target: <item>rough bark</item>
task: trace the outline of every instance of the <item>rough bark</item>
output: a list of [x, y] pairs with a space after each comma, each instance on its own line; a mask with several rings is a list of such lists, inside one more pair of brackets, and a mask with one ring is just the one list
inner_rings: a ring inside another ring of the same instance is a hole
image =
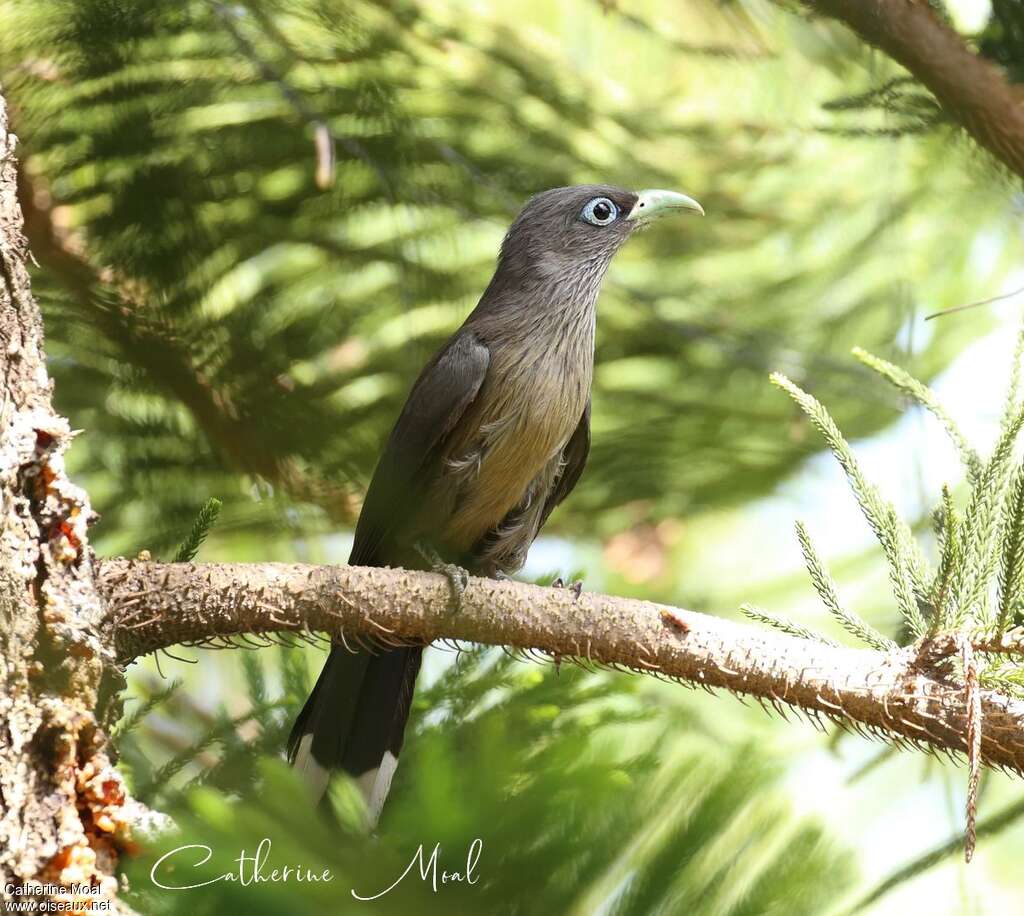
[[[657, 675], [757, 698], [780, 711], [790, 708], [816, 718], [825, 717], [893, 740], [947, 753], [966, 751], [967, 715], [964, 686], [943, 673], [957, 646], [949, 637], [919, 648], [883, 653], [866, 649], [847, 649], [767, 631], [706, 615], [629, 599], [584, 593], [576, 600], [571, 591], [472, 578], [459, 611], [450, 611], [447, 581], [440, 575], [395, 569], [269, 564], [191, 565], [108, 560], [99, 565], [98, 584], [110, 610], [106, 623], [121, 661], [176, 644], [222, 644], [238, 637], [323, 633], [354, 646], [364, 636], [396, 641], [428, 641], [445, 638], [506, 646]], [[990, 691], [980, 691], [983, 716], [981, 761], [1024, 774], [1024, 703]]]
[[979, 144], [1019, 176], [1024, 177], [1024, 99], [996, 65], [971, 51], [962, 36], [942, 21], [924, 0], [802, 0], [807, 7], [843, 22], [868, 44], [879, 49], [903, 66], [931, 91], [942, 106]]
[[[89, 885], [111, 900], [118, 885], [113, 873], [129, 819], [136, 814], [109, 759], [101, 715], [104, 690], [109, 694], [112, 653], [99, 636], [104, 606], [95, 588], [86, 528], [92, 515], [86, 494], [67, 479], [62, 456], [72, 437], [68, 422], [54, 413], [44, 357], [41, 316], [31, 293], [26, 264], [28, 255], [16, 193], [15, 137], [9, 132], [4, 100], [0, 94], [0, 374], [4, 380], [0, 414], [0, 486], [3, 534], [0, 549], [0, 896], [9, 885]], [[67, 899], [52, 889], [38, 894], [38, 898]]]

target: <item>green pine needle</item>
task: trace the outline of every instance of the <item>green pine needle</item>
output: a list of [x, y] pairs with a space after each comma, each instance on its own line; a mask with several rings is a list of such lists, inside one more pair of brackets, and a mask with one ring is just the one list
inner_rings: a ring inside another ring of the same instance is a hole
[[839, 599], [836, 585], [814, 548], [808, 532], [804, 524], [797, 521], [796, 529], [807, 568], [814, 586], [826, 607], [836, 620], [849, 632], [857, 638], [876, 649], [883, 651], [887, 651], [897, 648], [897, 644], [880, 633], [872, 627], [857, 614], [844, 608]]
[[[964, 517], [959, 518], [949, 486], [943, 487], [942, 504], [935, 516], [940, 555], [939, 568], [933, 577], [909, 526], [899, 518], [893, 506], [864, 478], [848, 443], [823, 405], [780, 373], [773, 374], [772, 383], [784, 389], [810, 418], [842, 466], [861, 507], [886, 556], [897, 604], [915, 638], [960, 629], [969, 621], [1000, 634], [1013, 625], [1017, 611], [1024, 605], [1024, 464], [1013, 470], [1018, 438], [1024, 428], [1024, 406], [1019, 402], [1024, 376], [1024, 330], [1018, 341], [1000, 436], [987, 463], [970, 447], [930, 390], [901, 369], [858, 348], [855, 356], [934, 413], [943, 423], [959, 450], [972, 487]], [[876, 648], [888, 649], [896, 645], [841, 606], [834, 583], [816, 553], [804, 525], [796, 525], [810, 577], [827, 608], [845, 628]], [[927, 626], [922, 608], [934, 609]], [[998, 584], [998, 601], [991, 600]]]
[[210, 497], [201, 509], [188, 536], [178, 549], [172, 562], [190, 562], [194, 559], [213, 526], [216, 522], [223, 504], [219, 499]]
[[1004, 513], [1004, 528], [1002, 558], [999, 575], [999, 597], [997, 625], [997, 632], [1002, 633], [1013, 624], [1016, 610], [1024, 600], [1024, 463], [1017, 470], [1007, 498]]
[[1024, 368], [1024, 326], [1019, 331], [1011, 369], [1011, 377], [1002, 418], [1001, 428], [1004, 433], [1012, 422], [1016, 414], [1020, 411], [1021, 379]]
[[927, 582], [930, 578], [927, 562], [908, 525], [899, 517], [894, 508], [864, 476], [848, 443], [823, 405], [781, 373], [772, 373], [771, 382], [786, 391], [807, 415], [821, 434], [845, 472], [863, 512], [882, 548], [889, 565], [890, 577], [898, 607], [915, 637], [922, 636], [927, 628], [917, 600], [928, 600]]
[[[973, 491], [961, 527], [960, 539], [964, 556], [953, 577], [952, 592], [956, 605], [954, 625], [958, 626], [972, 615], [982, 616], [991, 584], [996, 574], [1001, 551], [1003, 521], [1001, 515], [1006, 493], [1010, 486], [1012, 471], [1012, 460], [1016, 441], [1024, 424], [1024, 411], [1020, 411], [1007, 425], [1001, 435], [992, 456]], [[996, 622], [990, 617], [982, 622], [990, 625]]]
[[971, 481], [976, 483], [980, 478], [983, 468], [983, 462], [975, 449], [971, 447], [954, 421], [944, 409], [934, 392], [903, 369], [856, 346], [852, 352], [858, 360], [881, 375], [898, 389], [911, 397], [928, 410], [941, 422], [957, 449]]
[[839, 643], [790, 619], [773, 614], [759, 607], [748, 604], [742, 604], [739, 609], [747, 618], [766, 625], [792, 636], [834, 647], [839, 647]]
[[962, 564], [963, 560], [959, 537], [960, 533], [960, 523], [949, 486], [944, 484], [942, 505], [939, 514], [939, 523], [938, 532], [941, 554], [940, 565], [932, 592], [931, 604], [934, 610], [930, 631], [933, 635], [946, 627], [949, 621], [948, 605], [953, 574]]
[[179, 679], [174, 679], [168, 685], [139, 704], [128, 714], [121, 718], [111, 732], [111, 737], [116, 741], [124, 737], [134, 730], [150, 713], [167, 702], [182, 686], [184, 682]]
[[257, 653], [250, 651], [243, 651], [241, 656], [250, 704], [255, 707], [265, 702], [267, 697], [267, 686], [262, 663]]

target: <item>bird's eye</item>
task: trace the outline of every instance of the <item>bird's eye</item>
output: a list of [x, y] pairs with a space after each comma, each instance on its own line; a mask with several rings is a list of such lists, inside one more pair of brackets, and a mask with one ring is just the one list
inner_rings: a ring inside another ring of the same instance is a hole
[[599, 197], [588, 202], [584, 208], [581, 215], [584, 220], [594, 225], [605, 226], [613, 222], [619, 214], [619, 209], [609, 198]]

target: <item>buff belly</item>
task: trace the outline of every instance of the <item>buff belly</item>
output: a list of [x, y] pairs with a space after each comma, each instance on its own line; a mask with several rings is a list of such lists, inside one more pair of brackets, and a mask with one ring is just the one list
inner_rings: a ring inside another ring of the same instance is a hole
[[442, 475], [450, 498], [444, 535], [445, 542], [464, 554], [478, 547], [485, 538], [494, 539], [515, 538], [524, 541], [521, 552], [508, 546], [496, 552], [507, 559], [488, 564], [508, 571], [520, 565], [535, 531], [542, 507], [561, 470], [563, 450], [582, 416], [589, 390], [589, 377], [576, 380], [576, 384], [566, 386], [562, 372], [532, 372], [521, 375], [529, 381], [529, 391], [519, 391], [515, 385], [503, 385], [504, 398], [489, 398], [487, 390], [479, 400], [488, 409], [480, 409], [474, 423], [466, 424], [475, 434], [453, 443]]

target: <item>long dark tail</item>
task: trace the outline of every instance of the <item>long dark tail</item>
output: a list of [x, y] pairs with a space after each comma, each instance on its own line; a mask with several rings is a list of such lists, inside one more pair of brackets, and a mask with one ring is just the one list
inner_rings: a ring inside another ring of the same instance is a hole
[[288, 741], [288, 756], [294, 767], [301, 772], [318, 799], [325, 792], [331, 771], [341, 769], [354, 776], [367, 802], [371, 823], [376, 822], [388, 793], [401, 747], [423, 649], [419, 647], [384, 649], [375, 654], [365, 650], [354, 653], [334, 646], [309, 698], [296, 720]]

